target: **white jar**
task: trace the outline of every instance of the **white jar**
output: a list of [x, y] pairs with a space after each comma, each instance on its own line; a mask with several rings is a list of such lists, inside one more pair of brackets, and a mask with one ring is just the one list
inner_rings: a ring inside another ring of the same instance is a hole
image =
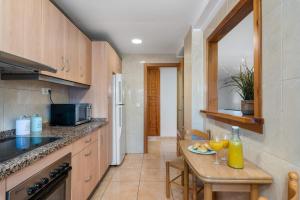
[[23, 116], [19, 117], [16, 121], [16, 136], [19, 136], [30, 135], [30, 124], [31, 126], [30, 122], [31, 122], [29, 117]]

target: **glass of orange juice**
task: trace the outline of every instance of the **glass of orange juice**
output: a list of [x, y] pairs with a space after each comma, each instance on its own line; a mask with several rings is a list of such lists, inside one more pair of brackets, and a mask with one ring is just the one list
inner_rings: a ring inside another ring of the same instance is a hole
[[214, 163], [214, 164], [218, 164], [217, 165], [221, 163], [219, 162], [218, 157], [218, 152], [222, 150], [224, 146], [222, 139], [222, 138], [216, 135], [214, 136], [212, 136], [211, 140], [209, 142], [210, 147], [215, 151], [216, 151], [216, 159]]
[[227, 150], [229, 145], [229, 141], [231, 136], [229, 134], [225, 133], [222, 138], [221, 141], [222, 139], [223, 145], [223, 150], [224, 148], [223, 153], [224, 153], [222, 158], [221, 159], [222, 161], [226, 161], [227, 160], [226, 155]]

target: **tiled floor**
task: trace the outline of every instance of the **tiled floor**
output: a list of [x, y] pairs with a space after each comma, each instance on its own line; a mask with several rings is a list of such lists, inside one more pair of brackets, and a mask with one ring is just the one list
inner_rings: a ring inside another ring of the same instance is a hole
[[[94, 194], [91, 200], [164, 200], [168, 200], [165, 196], [165, 160], [176, 158], [176, 139], [165, 138], [163, 139], [151, 139], [148, 146], [149, 152], [148, 154], [128, 154], [125, 159], [122, 165], [118, 167], [111, 167], [106, 176]], [[172, 188], [171, 196], [170, 200], [178, 200], [182, 199], [182, 189], [175, 185]], [[177, 171], [172, 169], [171, 174], [172, 177], [179, 173]]]

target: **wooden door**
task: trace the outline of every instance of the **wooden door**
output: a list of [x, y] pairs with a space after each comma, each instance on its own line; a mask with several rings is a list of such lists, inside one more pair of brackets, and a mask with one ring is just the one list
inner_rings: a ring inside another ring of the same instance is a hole
[[148, 114], [147, 121], [148, 119], [147, 125], [148, 129], [147, 132], [147, 136], [160, 136], [160, 72], [159, 68], [154, 68], [148, 67], [147, 72], [147, 99], [148, 105], [147, 103], [148, 109]]
[[42, 12], [43, 16], [42, 31], [42, 39], [43, 37], [42, 46], [42, 62], [47, 65], [48, 65], [57, 69], [57, 73], [42, 72], [44, 74], [60, 78], [64, 78], [65, 72], [64, 44], [64, 35], [65, 21], [66, 19], [62, 13], [48, 0], [44, 0], [42, 3]]

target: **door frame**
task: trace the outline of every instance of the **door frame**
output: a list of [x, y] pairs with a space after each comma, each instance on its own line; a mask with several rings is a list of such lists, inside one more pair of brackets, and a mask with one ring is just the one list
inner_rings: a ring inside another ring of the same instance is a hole
[[148, 92], [147, 93], [148, 87], [148, 75], [147, 71], [148, 67], [154, 68], [169, 67], [176, 67], [177, 69], [180, 67], [180, 63], [179, 62], [177, 63], [145, 63], [144, 66], [144, 153], [148, 153], [148, 138], [147, 134], [148, 128]]

